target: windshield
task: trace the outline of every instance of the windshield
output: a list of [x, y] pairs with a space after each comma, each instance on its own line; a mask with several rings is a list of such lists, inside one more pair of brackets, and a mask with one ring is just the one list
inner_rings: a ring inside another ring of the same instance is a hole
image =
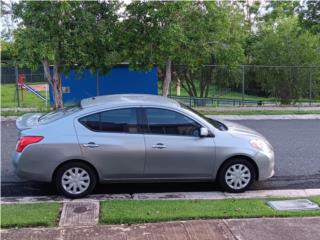
[[78, 106], [72, 106], [56, 110], [46, 114], [43, 115], [37, 120], [41, 123], [48, 123], [54, 121], [71, 114], [81, 109], [80, 106], [76, 105]]
[[221, 131], [225, 131], [228, 130], [228, 127], [224, 124], [219, 121], [212, 119], [207, 117], [201, 113], [200, 113], [188, 106], [184, 104], [180, 103], [181, 107], [186, 109], [194, 113], [204, 119], [208, 122], [214, 127]]

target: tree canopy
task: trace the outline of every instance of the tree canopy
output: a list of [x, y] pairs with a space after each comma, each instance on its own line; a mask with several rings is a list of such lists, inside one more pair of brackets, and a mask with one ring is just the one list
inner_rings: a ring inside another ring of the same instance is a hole
[[[319, 53], [320, 45], [320, 40], [319, 35], [315, 35], [303, 29], [299, 24], [297, 17], [294, 16], [283, 19], [278, 19], [275, 25], [267, 25], [259, 34], [259, 41], [256, 41], [253, 45], [254, 64], [281, 66], [277, 68], [273, 68], [274, 73], [273, 77], [265, 78], [261, 79], [263, 87], [270, 90], [275, 89], [276, 96], [280, 97], [282, 102], [288, 104], [291, 100], [299, 97], [299, 89], [303, 87], [307, 82], [301, 80], [306, 79], [298, 75], [299, 70], [293, 66], [308, 67], [320, 64], [320, 57]], [[281, 67], [282, 66], [290, 66], [286, 68]]]
[[[117, 43], [114, 32], [117, 30], [118, 19], [116, 12], [120, 6], [117, 2], [61, 1], [51, 1], [39, 2], [23, 1], [14, 5], [14, 11], [15, 17], [21, 20], [19, 27], [14, 33], [15, 45], [19, 53], [19, 57], [20, 63], [33, 67], [35, 67], [42, 63], [48, 80], [53, 87], [56, 107], [63, 107], [60, 75], [61, 71], [67, 72], [73, 68], [80, 70], [86, 68], [96, 71], [100, 69], [104, 71], [110, 70], [112, 66], [120, 61], [120, 56], [117, 50]], [[53, 73], [49, 68], [49, 64], [54, 66]]]
[[312, 32], [316, 34], [320, 34], [320, 1], [316, 0], [304, 0], [304, 5], [300, 6], [299, 11], [299, 18], [301, 25]]
[[[222, 81], [213, 69], [203, 72], [205, 64], [226, 65], [231, 71], [241, 64], [294, 65], [310, 66], [319, 64], [319, 24], [319, 1], [271, 1], [267, 2], [231, 1], [133, 1], [126, 5], [118, 1], [109, 1], [46, 1], [42, 2], [24, 1], [14, 3], [12, 9], [4, 8], [3, 13], [8, 14], [12, 12], [18, 24], [11, 41], [2, 43], [1, 51], [4, 57], [18, 59], [20, 64], [37, 68], [42, 62], [48, 80], [54, 90], [56, 107], [63, 107], [60, 75], [62, 71], [89, 69], [93, 72], [100, 71], [107, 72], [116, 64], [128, 61], [132, 69], [147, 70], [156, 65], [159, 70], [159, 76], [163, 83], [163, 94], [168, 95], [171, 80], [180, 85], [191, 95], [205, 97], [214, 79]], [[266, 89], [275, 88], [280, 92], [288, 92], [280, 97], [288, 101], [296, 97], [295, 90], [299, 86], [289, 73], [279, 73], [276, 82], [262, 77], [257, 85]], [[285, 88], [289, 83], [291, 87], [290, 93]], [[210, 76], [202, 79], [203, 74]], [[180, 65], [184, 68], [175, 67]]]

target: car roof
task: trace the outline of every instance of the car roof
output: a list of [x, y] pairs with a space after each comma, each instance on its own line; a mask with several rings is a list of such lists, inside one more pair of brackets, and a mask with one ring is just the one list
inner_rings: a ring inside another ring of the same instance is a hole
[[81, 102], [81, 107], [84, 108], [92, 107], [101, 105], [108, 106], [124, 106], [129, 105], [127, 106], [138, 105], [149, 105], [164, 106], [179, 107], [180, 105], [178, 102], [172, 99], [165, 97], [156, 95], [142, 94], [115, 94], [113, 95], [109, 95], [99, 96], [83, 99]]

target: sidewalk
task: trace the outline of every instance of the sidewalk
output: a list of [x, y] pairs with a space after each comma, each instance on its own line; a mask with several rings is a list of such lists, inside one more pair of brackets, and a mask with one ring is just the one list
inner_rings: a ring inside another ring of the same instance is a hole
[[31, 203], [43, 203], [58, 202], [63, 203], [74, 202], [93, 201], [116, 200], [129, 200], [127, 199], [140, 200], [210, 200], [235, 199], [244, 198], [248, 199], [253, 198], [305, 198], [315, 196], [320, 196], [320, 187], [315, 189], [292, 189], [270, 190], [250, 190], [243, 193], [236, 193], [236, 194], [224, 192], [217, 191], [203, 192], [172, 192], [150, 193], [117, 194], [104, 194], [90, 195], [89, 197], [80, 199], [73, 200], [59, 196], [54, 195], [48, 196], [3, 197], [1, 197], [1, 204]]
[[98, 240], [107, 239], [118, 240], [122, 239], [135, 240], [153, 239], [174, 240], [194, 239], [201, 240], [221, 240], [225, 239], [238, 240], [242, 239], [249, 240], [289, 240], [298, 239], [319, 240], [320, 232], [320, 217], [312, 218], [270, 218], [248, 219], [212, 220], [199, 220], [156, 223], [128, 225], [103, 225], [75, 227], [39, 228], [30, 228], [1, 230], [1, 236], [3, 240], [40, 239], [51, 239], [67, 240], [75, 239], [80, 240], [91, 239]]
[[[42, 239], [77, 240], [92, 239], [96, 240], [108, 239], [117, 240], [123, 239], [142, 240], [146, 239], [179, 240], [194, 240], [192, 239], [203, 240], [227, 239], [236, 240], [290, 240], [297, 239], [319, 240], [320, 232], [320, 217], [280, 218], [282, 217], [269, 218], [228, 219], [208, 220], [195, 220], [155, 223], [138, 224], [104, 225], [99, 223], [99, 214], [101, 218], [100, 201], [110, 199], [133, 199], [130, 201], [135, 201], [143, 199], [156, 199], [166, 201], [182, 199], [196, 200], [205, 199], [217, 199], [262, 198], [270, 198], [289, 197], [293, 198], [302, 197], [318, 196], [320, 193], [320, 189], [307, 189], [301, 190], [268, 190], [250, 191], [240, 194], [234, 194], [218, 192], [214, 192], [210, 193], [206, 192], [162, 193], [140, 193], [132, 195], [117, 194], [101, 195], [94, 195], [89, 198], [77, 199], [73, 200], [61, 198], [54, 196], [35, 197], [9, 198], [1, 198], [1, 204], [28, 203], [58, 202], [62, 203], [60, 218], [55, 220], [58, 227], [47, 228], [41, 227], [36, 228], [4, 229], [1, 230], [1, 239], [15, 240], [34, 239], [32, 240]], [[109, 208], [104, 210], [104, 214], [108, 214]], [[238, 207], [233, 210], [238, 212]]]

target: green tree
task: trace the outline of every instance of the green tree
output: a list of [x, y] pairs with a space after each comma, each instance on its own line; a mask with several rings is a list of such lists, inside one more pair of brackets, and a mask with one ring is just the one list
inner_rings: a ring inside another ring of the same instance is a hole
[[[172, 75], [177, 81], [181, 82], [183, 87], [192, 95], [197, 96], [197, 95], [204, 96], [208, 94], [208, 88], [211, 81], [203, 81], [199, 80], [202, 65], [210, 63], [219, 64], [236, 64], [242, 61], [244, 56], [244, 52], [242, 47], [243, 33], [241, 26], [243, 17], [233, 5], [228, 3], [219, 3], [214, 1], [192, 2], [167, 1], [147, 2], [137, 1], [128, 5], [126, 10], [127, 12], [126, 20], [123, 22], [125, 39], [127, 46], [127, 59], [134, 68], [150, 69], [154, 64], [165, 70], [164, 76], [163, 95], [167, 97]], [[171, 68], [171, 64], [183, 64], [187, 66], [183, 72]], [[196, 90], [199, 83], [200, 91]]]
[[1, 40], [1, 45], [0, 43], [1, 49], [0, 48], [1, 56], [1, 63], [7, 63], [12, 65], [12, 64], [16, 59], [16, 52], [12, 42], [3, 40]]
[[305, 3], [300, 6], [299, 11], [299, 19], [302, 26], [306, 28], [312, 32], [316, 34], [320, 34], [320, 1], [316, 0], [306, 0], [303, 2]]
[[[244, 62], [244, 53], [243, 44], [246, 33], [242, 28], [244, 21], [244, 17], [241, 11], [234, 5], [227, 2], [219, 3], [213, 1], [207, 2], [193, 2], [189, 7], [185, 19], [182, 24], [182, 28], [185, 36], [183, 44], [180, 47], [179, 62], [185, 65], [184, 71], [178, 71], [177, 77], [181, 78], [182, 87], [186, 89], [190, 96], [194, 96], [207, 97], [209, 92], [209, 88], [214, 82], [217, 83], [218, 77], [216, 67], [203, 67], [203, 65], [210, 64], [228, 65], [232, 70], [237, 64]], [[227, 84], [225, 81], [223, 84]]]
[[272, 23], [273, 21], [275, 24], [275, 20], [282, 18], [290, 17], [296, 14], [300, 5], [298, 1], [293, 0], [290, 0], [286, 1], [268, 1], [266, 7], [265, 12], [266, 12], [262, 17], [262, 19], [266, 22]]
[[[93, 71], [99, 70], [106, 71], [119, 61], [119, 54], [117, 51], [117, 45], [114, 32], [117, 28], [118, 18], [116, 13], [119, 8], [119, 3], [111, 1], [104, 2], [70, 1], [49, 1], [41, 2], [21, 1], [14, 5], [14, 17], [20, 20], [20, 24], [14, 34], [15, 42], [21, 64], [36, 68], [42, 62], [45, 74], [48, 81], [52, 86], [54, 94], [55, 107], [59, 108], [63, 107], [61, 80], [60, 77], [62, 71], [68, 72], [72, 68], [78, 70], [89, 68]], [[50, 69], [50, 65], [53, 65], [53, 70]]]
[[176, 61], [179, 50], [179, 46], [185, 37], [181, 27], [181, 21], [184, 15], [185, 8], [190, 3], [186, 2], [166, 1], [134, 1], [126, 6], [126, 15], [122, 25], [123, 41], [123, 45], [126, 50], [126, 58], [134, 69], [140, 69], [147, 70], [156, 65], [161, 69], [165, 69], [163, 89], [163, 95], [167, 96], [171, 80], [171, 66], [172, 62]]
[[[318, 65], [320, 62], [320, 56], [319, 52], [320, 46], [320, 41], [319, 36], [314, 35], [300, 27], [297, 17], [289, 17], [281, 19], [277, 19], [276, 23], [266, 25], [259, 34], [260, 41], [255, 42], [253, 49], [253, 61], [255, 64], [287, 66], [303, 66]], [[261, 79], [263, 88], [280, 98], [283, 104], [290, 104], [292, 99], [298, 99], [302, 93], [298, 90], [307, 83], [301, 78], [297, 78], [297, 72], [300, 69], [293, 67], [280, 67], [272, 69], [272, 76], [269, 74], [264, 75]]]

